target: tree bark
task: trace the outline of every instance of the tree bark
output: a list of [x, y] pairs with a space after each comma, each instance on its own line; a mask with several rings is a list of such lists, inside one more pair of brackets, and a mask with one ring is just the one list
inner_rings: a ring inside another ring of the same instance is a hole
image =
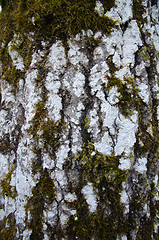
[[158, 101], [159, 53], [159, 2], [147, 0], [112, 1], [111, 6], [108, 1], [77, 1], [41, 1], [26, 2], [25, 7], [21, 7], [25, 2], [19, 0], [12, 3], [1, 12], [1, 99], [0, 124], [0, 239], [51, 239], [80, 239], [141, 240], [159, 239], [158, 227], [159, 223], [158, 171], [159, 135], [158, 127], [159, 113]]

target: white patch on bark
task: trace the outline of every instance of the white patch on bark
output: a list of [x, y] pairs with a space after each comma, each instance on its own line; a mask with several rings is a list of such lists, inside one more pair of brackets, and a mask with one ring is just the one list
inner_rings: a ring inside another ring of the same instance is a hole
[[93, 184], [89, 183], [82, 189], [82, 192], [84, 195], [86, 199], [86, 201], [89, 206], [90, 212], [92, 212], [96, 211], [97, 205], [96, 197], [95, 196], [92, 185]]

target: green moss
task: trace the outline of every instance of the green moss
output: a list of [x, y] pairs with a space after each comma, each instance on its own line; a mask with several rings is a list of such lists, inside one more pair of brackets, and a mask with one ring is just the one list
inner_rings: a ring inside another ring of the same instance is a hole
[[[81, 34], [83, 29], [86, 31], [90, 29], [95, 33], [97, 31], [101, 31], [105, 34], [110, 35], [113, 29], [117, 27], [116, 22], [106, 16], [99, 16], [95, 10], [96, 2], [95, 0], [77, 0], [46, 0], [48, 1], [40, 0], [29, 1], [19, 0], [14, 1], [9, 0], [0, 15], [0, 23], [1, 27], [0, 36], [0, 59], [2, 63], [2, 71], [3, 79], [16, 86], [17, 83], [20, 77], [24, 77], [25, 72], [28, 68], [31, 62], [32, 53], [34, 48], [38, 49], [42, 48], [41, 42], [44, 41], [49, 45], [47, 47], [58, 39], [62, 40], [67, 55], [68, 49], [68, 45], [67, 40], [77, 34]], [[15, 69], [9, 56], [7, 46], [10, 41], [12, 41], [12, 46], [19, 54], [23, 59], [25, 67], [24, 72]], [[115, 1], [103, 1], [102, 2], [106, 12], [115, 5]]]
[[9, 134], [5, 134], [1, 140], [0, 138], [0, 152], [5, 155], [6, 154], [10, 153], [11, 149], [11, 142], [9, 136]]
[[47, 209], [47, 208], [56, 198], [56, 189], [53, 180], [50, 178], [49, 173], [47, 169], [43, 169], [45, 170], [41, 170], [41, 173], [40, 178], [38, 182], [34, 188], [33, 186], [32, 192], [32, 196], [29, 198], [27, 203], [25, 207], [27, 212], [29, 212], [31, 216], [31, 218], [27, 219], [26, 217], [26, 225], [28, 229], [32, 229], [32, 233], [31, 234], [30, 239], [39, 240], [43, 239], [44, 235], [42, 230], [43, 228], [43, 211]]
[[138, 93], [135, 82], [132, 78], [126, 78], [125, 76], [123, 81], [122, 81], [113, 74], [111, 76], [107, 75], [106, 77], [108, 82], [106, 88], [105, 86], [105, 91], [108, 93], [111, 88], [116, 86], [117, 88], [118, 93], [120, 93], [119, 97], [118, 98], [119, 101], [114, 105], [117, 105], [119, 108], [121, 113], [125, 116], [132, 115], [134, 110], [138, 111], [139, 104], [140, 102], [139, 98]]
[[[47, 95], [44, 91], [42, 96], [43, 100], [37, 103], [35, 107], [36, 108], [34, 117], [30, 122], [31, 126], [28, 133], [32, 135], [34, 139], [34, 146], [32, 150], [35, 155], [34, 161], [32, 163], [32, 172], [35, 176], [36, 173], [39, 177], [36, 186], [32, 190], [32, 196], [28, 200], [26, 206], [26, 213], [30, 215], [28, 220], [26, 216], [26, 224], [27, 228], [32, 230], [30, 238], [34, 240], [39, 240], [44, 238], [43, 228], [44, 216], [43, 217], [44, 212], [56, 198], [56, 189], [53, 181], [50, 176], [50, 170], [46, 169], [47, 168], [43, 169], [43, 153], [47, 152], [50, 156], [53, 161], [54, 161], [56, 157], [56, 153], [61, 143], [60, 141], [62, 130], [64, 127], [64, 123], [62, 117], [60, 121], [55, 121], [49, 118], [46, 106]], [[40, 80], [38, 78], [37, 84]], [[43, 87], [43, 83], [41, 82]]]
[[142, 59], [146, 62], [146, 61], [150, 61], [150, 56], [148, 50], [146, 46], [143, 46], [139, 51], [139, 53]]
[[44, 121], [47, 116], [47, 110], [45, 106], [46, 102], [47, 101], [42, 101], [38, 102], [35, 106], [35, 114], [33, 118], [30, 122], [32, 125], [29, 131], [29, 133], [33, 135], [35, 137], [41, 126], [41, 122], [45, 122]]
[[116, 206], [116, 201], [113, 207], [115, 207], [114, 211], [110, 214], [106, 214], [104, 210], [106, 210], [99, 207], [95, 213], [90, 213], [88, 209], [88, 206], [81, 194], [80, 196], [82, 197], [72, 204], [72, 209], [76, 209], [77, 213], [76, 215], [70, 217], [68, 222], [67, 225], [66, 234], [68, 237], [68, 239], [84, 239], [91, 240], [92, 238], [96, 240], [101, 239], [115, 240], [116, 239], [118, 235], [123, 234], [127, 234], [126, 233], [128, 229], [128, 224], [126, 219], [123, 215], [123, 209], [121, 205], [120, 208], [118, 203]]
[[[157, 212], [153, 195], [149, 194], [155, 190], [145, 192], [142, 197], [140, 193], [141, 190], [134, 187], [133, 196], [131, 197], [130, 204], [129, 219], [124, 211], [124, 207], [120, 200], [122, 188], [122, 183], [127, 181], [130, 171], [124, 171], [119, 168], [120, 158], [124, 157], [124, 153], [119, 156], [113, 154], [110, 156], [105, 155], [97, 151], [91, 141], [86, 140], [83, 145], [76, 159], [81, 168], [82, 176], [81, 176], [79, 188], [75, 189], [77, 200], [67, 203], [69, 207], [76, 210], [76, 214], [70, 217], [67, 227], [67, 234], [69, 239], [115, 239], [120, 235], [127, 235], [127, 233], [137, 229], [136, 221], [134, 221], [140, 211], [144, 211], [144, 204], [150, 202], [150, 217], [143, 216], [140, 220], [140, 226], [138, 230], [137, 239], [150, 239], [153, 233], [154, 227], [153, 225], [156, 218], [156, 212]], [[144, 121], [145, 115], [149, 108], [142, 100], [139, 95], [135, 82], [132, 78], [128, 78], [124, 77], [122, 81], [113, 74], [110, 76], [106, 76], [107, 80], [107, 85], [105, 89], [107, 95], [112, 87], [116, 87], [119, 94], [117, 103], [116, 104], [124, 116], [129, 118], [135, 111], [138, 113], [138, 130], [136, 133], [136, 142], [134, 146], [133, 158], [132, 155], [128, 156], [133, 164], [135, 154], [136, 157], [142, 157], [149, 153], [153, 155], [153, 159], [148, 159], [147, 167], [149, 172], [154, 165], [155, 157], [154, 153], [156, 152], [158, 144], [155, 139], [158, 133], [156, 131], [156, 121], [157, 123], [156, 112], [152, 118], [152, 122], [148, 121]], [[91, 181], [94, 191], [97, 195], [98, 203], [97, 210], [93, 213], [90, 212], [86, 200], [82, 194], [82, 189], [87, 183]], [[147, 187], [147, 183], [139, 176], [139, 186], [143, 186], [143, 182]], [[152, 135], [147, 129], [152, 126]], [[88, 120], [86, 117], [85, 121], [87, 124]]]
[[66, 233], [68, 237], [68, 239], [77, 239], [75, 238], [82, 239], [92, 239], [93, 234], [94, 230], [92, 227], [92, 223], [91, 218], [89, 211], [88, 205], [83, 195], [79, 190], [78, 194], [78, 198], [76, 201], [70, 202], [65, 201], [71, 209], [75, 209], [77, 213], [76, 214], [75, 216], [71, 216], [68, 221], [67, 226]]
[[[136, 141], [134, 146], [135, 152], [135, 153], [139, 157], [143, 156], [146, 152], [152, 152], [153, 150], [153, 153], [158, 152], [158, 141], [156, 137], [158, 136], [158, 129], [156, 129], [156, 126], [158, 126], [158, 122], [157, 118], [156, 109], [157, 104], [154, 105], [153, 110], [154, 113], [152, 117], [152, 121], [144, 121], [145, 117], [145, 114], [147, 114], [147, 111], [151, 111], [147, 105], [143, 102], [138, 93], [138, 92], [135, 81], [131, 78], [128, 78], [124, 77], [123, 81], [122, 81], [113, 74], [111, 76], [107, 75], [106, 77], [107, 81], [107, 84], [105, 88], [106, 94], [109, 94], [110, 89], [113, 87], [117, 87], [117, 92], [121, 94], [118, 97], [118, 102], [114, 105], [119, 108], [120, 112], [126, 117], [127, 117], [131, 116], [134, 112], [134, 111], [138, 112], [138, 129], [136, 133]], [[151, 135], [148, 131], [149, 126], [150, 127], [152, 128], [152, 133]], [[148, 163], [149, 167], [151, 166]]]
[[14, 38], [13, 38], [10, 50], [12, 51], [12, 50], [16, 51], [23, 60], [25, 69], [24, 72], [25, 74], [26, 68], [27, 70], [30, 65], [32, 58], [33, 42], [30, 38], [26, 38], [22, 39], [24, 38], [20, 35], [16, 35], [18, 36], [14, 36]]
[[100, 0], [100, 1], [103, 5], [105, 12], [109, 10], [113, 7], [116, 7], [115, 0], [110, 1], [108, 0]]
[[[120, 194], [122, 190], [122, 183], [127, 180], [128, 172], [118, 168], [120, 158], [124, 156], [124, 153], [120, 156], [113, 155], [109, 156], [101, 153], [96, 150], [92, 142], [88, 141], [83, 144], [82, 149], [79, 153], [76, 159], [81, 167], [82, 177], [79, 186], [75, 190], [76, 195], [78, 199], [71, 202], [65, 201], [69, 208], [76, 210], [76, 214], [70, 217], [67, 226], [66, 233], [69, 239], [97, 239], [116, 239], [118, 235], [122, 234], [126, 234], [128, 227], [128, 223], [126, 217], [124, 214], [124, 207], [120, 201]], [[81, 190], [86, 184], [91, 182], [94, 190], [94, 194], [98, 195], [97, 199], [98, 204], [97, 209], [94, 213], [89, 212], [89, 207], [84, 196]]]
[[16, 236], [17, 229], [14, 213], [10, 213], [8, 216], [4, 217], [4, 219], [0, 221], [0, 240], [15, 240], [17, 239]]
[[142, 130], [139, 126], [139, 128], [136, 134], [136, 139], [135, 148], [137, 149], [138, 155], [138, 156], [142, 156], [143, 155], [147, 152], [151, 151], [153, 148], [154, 143], [155, 145], [154, 137], [149, 134], [146, 130], [147, 130], [147, 126], [145, 130]]
[[113, 56], [112, 55], [108, 57], [107, 62], [109, 69], [110, 73], [112, 74], [116, 71], [118, 70], [114, 63], [113, 62]]
[[123, 181], [126, 180], [127, 172], [119, 169], [118, 167], [120, 162], [119, 163], [120, 158], [124, 156], [124, 152], [121, 156], [115, 156], [113, 153], [111, 156], [105, 155], [95, 150], [93, 143], [89, 142], [83, 144], [81, 153], [77, 156], [78, 162], [79, 160], [81, 164], [83, 169], [83, 178], [84, 180], [92, 182], [95, 188], [99, 188], [101, 185], [101, 183], [105, 181], [105, 182], [110, 183], [116, 188], [120, 189]]
[[15, 199], [17, 195], [16, 187], [15, 186], [11, 186], [10, 184], [12, 175], [15, 169], [13, 166], [9, 166], [8, 168], [8, 172], [4, 178], [5, 179], [0, 180], [1, 191], [4, 198], [5, 196]]
[[[55, 122], [53, 119], [48, 119], [47, 121], [43, 123], [40, 130], [43, 132], [40, 137], [44, 142], [44, 149], [51, 155], [49, 156], [55, 157], [55, 154], [60, 145], [60, 135], [62, 128], [62, 122], [60, 121]], [[50, 149], [51, 146], [51, 151]]]
[[47, 114], [47, 110], [45, 106], [45, 101], [43, 101], [36, 104], [36, 109], [35, 114], [31, 122], [30, 122], [32, 126], [31, 127], [29, 131], [29, 134], [32, 134], [35, 140], [35, 147], [34, 151], [35, 153], [37, 149], [38, 151], [38, 147], [40, 140], [43, 144], [43, 150], [49, 153], [49, 154], [51, 158], [55, 158], [56, 152], [60, 145], [60, 141], [62, 129], [64, 128], [64, 123], [61, 117], [61, 121], [55, 121], [52, 119], [48, 118]]
[[146, 11], [146, 8], [145, 10], [143, 3], [142, 5], [142, 0], [133, 0], [133, 18], [137, 20], [138, 24], [141, 25], [141, 23], [145, 22], [145, 20], [143, 16], [143, 15]]
[[[64, 129], [64, 124], [62, 120], [60, 121], [56, 121], [56, 122], [52, 119], [46, 118], [45, 120], [41, 115], [41, 118], [38, 117], [39, 112], [36, 112], [35, 116], [32, 121], [32, 126], [29, 132], [29, 134], [33, 134], [35, 142], [34, 147], [32, 150], [36, 155], [35, 159], [32, 163], [32, 167], [33, 173], [34, 174], [40, 170], [41, 170], [42, 166], [42, 152], [47, 152], [50, 156], [53, 161], [56, 157], [56, 153], [61, 144], [60, 140], [62, 131], [63, 127]], [[44, 111], [43, 114], [45, 115]]]
[[84, 120], [85, 123], [84, 128], [86, 130], [88, 130], [90, 123], [90, 121], [87, 116]]
[[[138, 186], [134, 186], [135, 191], [133, 193], [129, 206], [129, 216], [131, 220], [129, 223], [129, 227], [132, 231], [137, 229], [137, 234], [136, 239], [142, 239], [149, 240], [157, 239], [154, 233], [154, 225], [156, 221], [156, 215], [158, 214], [158, 210], [157, 209], [158, 203], [154, 200], [154, 196], [158, 196], [157, 195], [156, 189], [154, 183], [150, 183], [146, 183], [143, 175], [139, 175], [138, 182]], [[142, 194], [140, 189], [141, 184], [145, 184], [145, 186], [148, 184], [150, 185], [150, 190], [146, 191], [146, 188], [144, 188]], [[149, 216], [146, 212], [145, 214], [145, 204], [150, 210], [150, 214]], [[135, 221], [132, 221], [132, 220], [138, 218], [140, 222]], [[143, 213], [141, 217], [139, 219], [139, 212]]]
[[26, 71], [22, 71], [18, 69], [15, 69], [17, 68], [13, 65], [10, 55], [8, 54], [7, 47], [6, 49], [2, 49], [1, 47], [0, 52], [0, 58], [2, 62], [2, 79], [6, 81], [13, 86], [14, 90], [16, 86], [20, 79], [24, 78], [25, 72]]

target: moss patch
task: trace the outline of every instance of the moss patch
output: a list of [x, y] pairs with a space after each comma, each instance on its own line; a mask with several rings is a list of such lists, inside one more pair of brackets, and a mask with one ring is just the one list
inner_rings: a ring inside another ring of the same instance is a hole
[[20, 71], [22, 70], [16, 69], [16, 68], [13, 64], [10, 56], [8, 52], [8, 48], [7, 47], [2, 49], [2, 46], [0, 49], [0, 58], [2, 62], [2, 80], [4, 80], [6, 81], [13, 86], [13, 88], [14, 90], [16, 86], [20, 79], [23, 79], [25, 75], [25, 71]]
[[[0, 38], [0, 59], [2, 63], [2, 74], [5, 80], [14, 85], [18, 82], [19, 77], [23, 77], [25, 73], [15, 69], [9, 57], [7, 47], [9, 42], [12, 40], [12, 46], [24, 60], [25, 70], [30, 66], [33, 49], [42, 49], [42, 41], [45, 41], [48, 47], [59, 38], [62, 41], [67, 53], [68, 49], [67, 40], [74, 35], [82, 33], [82, 29], [86, 31], [90, 29], [95, 33], [96, 31], [100, 31], [105, 34], [110, 35], [113, 29], [117, 27], [116, 22], [106, 16], [99, 16], [95, 10], [96, 2], [95, 0], [86, 0], [82, 1], [72, 0], [50, 0], [46, 1], [42, 0], [27, 1], [21, 0], [15, 0], [8, 1], [0, 14], [0, 23], [1, 27]], [[115, 1], [102, 1], [105, 11], [109, 10], [111, 7], [115, 6]]]
[[32, 135], [34, 139], [34, 147], [32, 150], [35, 154], [35, 158], [32, 164], [32, 171], [33, 175], [37, 174], [38, 178], [37, 184], [32, 190], [32, 196], [28, 200], [26, 206], [25, 205], [27, 215], [26, 220], [26, 227], [32, 231], [30, 238], [34, 240], [39, 240], [44, 238], [43, 228], [44, 218], [44, 212], [56, 199], [56, 188], [53, 180], [50, 176], [50, 170], [46, 168], [43, 168], [43, 155], [45, 152], [48, 153], [53, 162], [56, 158], [56, 153], [61, 143], [60, 140], [62, 132], [64, 125], [63, 119], [61, 117], [61, 121], [56, 121], [56, 122], [52, 119], [48, 118], [48, 114], [46, 106], [47, 96], [43, 83], [41, 84], [44, 89], [43, 95], [42, 93], [43, 100], [37, 103], [35, 107], [36, 108], [34, 117], [30, 122], [31, 126], [28, 133]]
[[31, 122], [30, 121], [31, 125], [29, 132], [29, 134], [32, 134], [35, 140], [35, 148], [33, 149], [34, 153], [38, 154], [38, 151], [40, 143], [42, 144], [42, 149], [44, 152], [48, 152], [51, 158], [54, 159], [55, 159], [56, 155], [56, 152], [60, 145], [60, 141], [62, 130], [64, 127], [64, 123], [62, 118], [61, 117], [61, 121], [55, 121], [52, 119], [48, 118], [47, 113], [47, 109], [45, 106], [45, 101], [41, 101], [36, 104], [36, 109], [35, 114]]
[[[77, 160], [81, 166], [82, 177], [79, 187], [75, 189], [77, 200], [70, 202], [66, 201], [69, 207], [76, 210], [76, 214], [70, 217], [67, 224], [66, 233], [69, 239], [98, 239], [116, 239], [117, 235], [126, 233], [128, 225], [126, 217], [124, 215], [124, 207], [120, 201], [120, 193], [122, 190], [122, 183], [127, 180], [128, 172], [118, 168], [120, 159], [124, 154], [117, 156], [113, 155], [109, 156], [103, 154], [97, 151], [92, 143], [89, 141], [83, 144], [82, 150], [77, 157]], [[87, 185], [87, 182], [91, 182], [94, 190], [94, 194], [97, 194], [97, 203], [98, 201], [97, 210], [93, 213], [91, 213], [85, 198], [81, 191], [83, 186]]]
[[11, 186], [10, 184], [12, 175], [15, 169], [13, 166], [9, 166], [8, 168], [8, 172], [4, 178], [5, 179], [0, 180], [1, 191], [4, 198], [5, 196], [15, 199], [17, 195], [16, 187], [15, 186]]
[[142, 22], [143, 23], [145, 20], [143, 16], [143, 15], [146, 11], [146, 10], [143, 4], [142, 5], [142, 0], [133, 0], [133, 18], [137, 20], [137, 21], [140, 26]]
[[49, 173], [47, 169], [45, 169], [41, 171], [40, 179], [34, 188], [32, 190], [32, 196], [29, 198], [27, 203], [25, 207], [27, 212], [29, 212], [31, 216], [30, 219], [26, 219], [26, 226], [28, 229], [32, 229], [32, 233], [31, 234], [30, 239], [41, 240], [43, 239], [44, 235], [42, 230], [43, 228], [43, 211], [47, 209], [47, 208], [56, 198], [56, 189], [53, 180], [50, 178]]
[[7, 217], [3, 217], [5, 218], [1, 221], [0, 222], [0, 240], [16, 240], [17, 238], [16, 239], [16, 234], [17, 228], [15, 219], [14, 214], [15, 213], [10, 213]]
[[127, 116], [133, 114], [133, 111], [136, 110], [138, 111], [139, 102], [140, 102], [136, 85], [133, 79], [124, 77], [123, 81], [122, 81], [113, 74], [111, 76], [107, 75], [106, 78], [108, 82], [106, 88], [105, 86], [105, 90], [108, 94], [111, 88], [115, 86], [119, 89], [116, 90], [120, 93], [120, 96], [118, 98], [119, 101], [114, 105], [117, 105], [118, 106], [121, 112], [124, 116]]
[[78, 157], [82, 165], [83, 169], [83, 175], [84, 179], [93, 183], [94, 187], [99, 188], [99, 187], [103, 181], [110, 182], [115, 186], [118, 188], [124, 180], [125, 178], [125, 171], [118, 169], [119, 161], [121, 157], [123, 157], [124, 152], [121, 156], [110, 155], [112, 156], [105, 155], [95, 150], [93, 143], [89, 142], [83, 144], [81, 153]]
[[[38, 37], [34, 39], [44, 40], [52, 38], [59, 38], [65, 41], [69, 37], [76, 34], [81, 33], [81, 29], [86, 30], [90, 29], [94, 32], [100, 30], [104, 33], [111, 34], [112, 28], [116, 27], [116, 22], [112, 20], [105, 16], [100, 16], [95, 12], [96, 0], [87, 0], [82, 1], [72, 0], [50, 0], [46, 1], [42, 0], [36, 0], [32, 1], [28, 0], [24, 2], [23, 0], [17, 0], [15, 1], [9, 1], [7, 5], [2, 12], [1, 20], [3, 20], [3, 24], [7, 23], [7, 29], [3, 29], [8, 36], [13, 34], [13, 32], [23, 34], [23, 37], [27, 33], [34, 32], [36, 37]], [[111, 1], [102, 1], [105, 11], [109, 10], [111, 7], [115, 6], [115, 0]], [[12, 24], [13, 29], [9, 29], [9, 24]], [[8, 21], [6, 17], [9, 17]], [[8, 34], [6, 30], [9, 30]]]
[[[156, 136], [158, 136], [158, 130], [156, 130], [156, 126], [158, 125], [158, 120], [157, 122], [156, 114], [152, 117], [152, 121], [144, 121], [147, 111], [151, 111], [150, 107], [145, 103], [143, 102], [138, 93], [138, 92], [135, 81], [131, 78], [128, 78], [124, 77], [123, 81], [122, 81], [113, 74], [111, 76], [107, 75], [106, 78], [108, 82], [105, 88], [106, 94], [108, 95], [111, 88], [115, 86], [117, 87], [117, 92], [121, 94], [118, 97], [118, 102], [114, 104], [119, 108], [120, 112], [126, 117], [130, 117], [134, 112], [134, 111], [138, 112], [138, 130], [136, 133], [136, 137], [135, 150], [138, 157], [142, 156], [143, 155], [147, 152], [151, 151], [155, 148], [154, 153], [157, 149], [158, 141], [156, 141]], [[148, 128], [152, 128], [152, 134], [149, 133]], [[156, 107], [154, 107], [154, 112], [156, 112]]]

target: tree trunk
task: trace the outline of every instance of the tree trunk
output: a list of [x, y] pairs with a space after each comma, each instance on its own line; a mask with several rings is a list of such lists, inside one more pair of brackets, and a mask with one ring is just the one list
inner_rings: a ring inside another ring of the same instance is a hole
[[95, 1], [91, 0], [83, 1], [40, 0], [28, 1], [17, 0], [9, 1], [1, 13], [1, 32], [0, 36], [1, 76], [0, 132], [0, 239], [15, 239], [34, 240], [49, 239], [114, 240], [142, 240], [159, 239], [158, 227], [159, 223], [158, 171], [159, 135], [158, 127], [159, 113], [158, 101], [159, 53], [159, 1], [137, 0]]

